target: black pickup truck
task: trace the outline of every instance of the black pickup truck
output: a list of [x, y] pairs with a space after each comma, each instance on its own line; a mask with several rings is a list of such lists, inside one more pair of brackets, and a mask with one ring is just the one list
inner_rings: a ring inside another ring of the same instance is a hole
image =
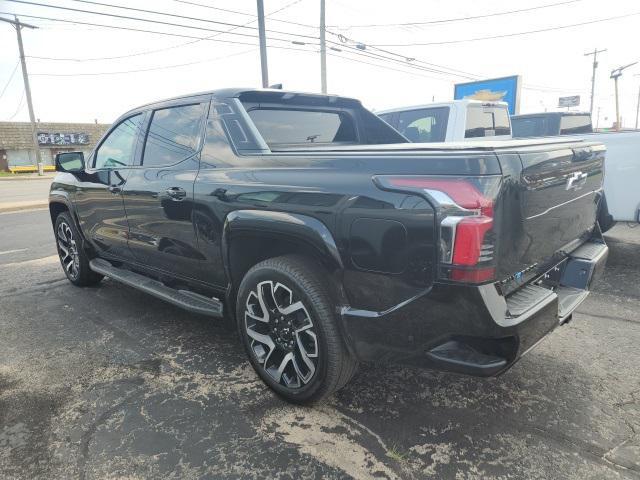
[[320, 400], [349, 382], [360, 362], [404, 362], [473, 375], [492, 376], [505, 371], [555, 327], [567, 321], [587, 294], [592, 278], [602, 270], [608, 252], [595, 217], [602, 190], [604, 146], [568, 139], [437, 144], [413, 144], [353, 99], [273, 90], [226, 89], [167, 100], [133, 109], [118, 119], [86, 160], [81, 153], [60, 153], [55, 161], [59, 172], [50, 190], [50, 210], [62, 266], [69, 280], [78, 287], [98, 283], [104, 275], [196, 313], [218, 317], [237, 328], [252, 365], [267, 385], [291, 402], [308, 403]]

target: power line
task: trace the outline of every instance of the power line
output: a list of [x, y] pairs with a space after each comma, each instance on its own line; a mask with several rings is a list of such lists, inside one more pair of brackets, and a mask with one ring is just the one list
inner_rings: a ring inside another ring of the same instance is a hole
[[[358, 51], [352, 53], [367, 57], [399, 63], [410, 68], [426, 71], [430, 71], [447, 75], [452, 75], [448, 72], [445, 72], [406, 63], [407, 62], [402, 62], [396, 59], [385, 57], [379, 54], [371, 53], [371, 54]], [[55, 19], [48, 17], [35, 17], [37, 18], [62, 21], [70, 23], [88, 24], [94, 26], [102, 26], [108, 28], [124, 29], [127, 30], [144, 31], [139, 29], [134, 29], [127, 27], [119, 27], [108, 25], [74, 21], [69, 20]], [[271, 46], [275, 48], [286, 48], [292, 50], [296, 50], [309, 51], [306, 49], [302, 49], [290, 47]], [[223, 42], [245, 45], [250, 45], [254, 46], [254, 44], [232, 41], [225, 41]], [[48, 76], [69, 76], [69, 74], [45, 74]], [[145, 30], [143, 30], [146, 32], [160, 34], [167, 34], [169, 33]], [[11, 0], [20, 3], [34, 3], [32, 2], [22, 2], [19, 0]], [[125, 72], [113, 72], [116, 73], [133, 73], [133, 71], [127, 71]], [[344, 46], [349, 49], [355, 50], [355, 48], [350, 46]], [[191, 38], [195, 38], [199, 40], [204, 39], [201, 37], [188, 37]], [[139, 71], [145, 71], [148, 69], [142, 69]], [[168, 34], [172, 36], [177, 34]], [[210, 36], [207, 38], [213, 40]], [[120, 15], [115, 17], [121, 17]], [[294, 33], [289, 35], [295, 35]], [[255, 36], [251, 37], [255, 39]], [[222, 41], [221, 39], [216, 41]], [[331, 42], [335, 44], [337, 42]], [[49, 57], [45, 59], [51, 58]]]
[[[226, 22], [222, 22], [204, 18], [187, 16], [153, 10], [149, 10], [119, 5], [110, 4], [88, 0], [71, 0], [71, 1], [101, 6], [106, 7], [117, 8], [126, 10], [167, 16], [189, 20], [193, 20], [210, 23], [234, 27], [234, 29], [239, 28], [255, 29], [255, 27], [248, 27], [250, 22], [243, 24], [235, 24]], [[271, 13], [272, 15], [281, 11], [303, 0], [296, 0]], [[288, 35], [291, 33], [273, 30], [266, 30], [272, 33], [278, 33]], [[296, 34], [298, 36], [312, 38], [318, 38], [306, 35]], [[93, 14], [98, 12], [89, 12]], [[228, 33], [230, 30], [223, 33]]]
[[[18, 14], [22, 17], [40, 19], [74, 24], [94, 26], [113, 29], [130, 31], [176, 37], [210, 41], [240, 45], [258, 46], [257, 44], [228, 40], [215, 39], [208, 37], [199, 37], [191, 35], [182, 34], [143, 29], [130, 27], [126, 27], [85, 22], [74, 20], [68, 20], [56, 18], [38, 16], [23, 14]], [[271, 45], [270, 48], [275, 48], [289, 50], [302, 50], [299, 48], [278, 45]], [[0, 14], [13, 15], [13, 12], [4, 12], [0, 11]], [[305, 43], [307, 45], [313, 45], [315, 44]], [[252, 36], [252, 38], [257, 38], [257, 36]]]
[[1, 93], [0, 92], [0, 97], [1, 99], [11, 82], [16, 72], [18, 67], [20, 64], [20, 60], [18, 60], [10, 76]]
[[192, 62], [155, 67], [140, 69], [121, 71], [97, 72], [75, 73], [31, 73], [32, 76], [63, 77], [90, 76], [113, 75], [135, 73], [162, 70], [183, 67], [215, 61], [241, 55], [248, 53], [253, 52], [253, 49], [249, 50], [246, 50], [223, 56], [206, 59]]
[[[348, 38], [341, 34], [337, 34], [333, 32], [328, 31], [326, 32], [338, 37], [343, 42], [350, 42], [356, 45], [355, 47], [348, 46], [342, 43], [345, 47], [351, 48], [356, 48], [360, 52], [368, 48], [389, 54], [399, 58], [393, 59], [404, 64], [408, 67], [416, 67], [415, 63], [421, 64], [430, 67], [436, 67], [436, 69], [430, 68], [426, 71], [462, 78], [473, 80], [484, 78], [484, 76], [425, 61], [405, 55], [362, 43]], [[577, 91], [573, 88], [567, 88], [551, 87], [529, 84], [524, 84], [523, 89], [552, 92], [563, 93], [570, 91]], [[334, 44], [341, 45], [335, 42], [330, 42]]]
[[383, 27], [391, 27], [414, 26], [456, 22], [470, 20], [499, 16], [531, 11], [553, 7], [575, 3], [583, 1], [584, 0], [569, 0], [565, 1], [526, 8], [492, 13], [479, 15], [453, 18], [429, 21], [417, 22], [392, 23], [382, 24], [365, 24], [347, 25], [343, 26], [339, 25], [331, 25], [330, 27], [343, 29], [358, 28]]
[[[452, 72], [425, 67], [395, 58], [390, 58], [383, 55], [372, 52], [362, 51], [355, 47], [330, 41], [328, 42], [348, 49], [351, 54], [379, 61], [384, 61], [417, 71], [436, 73], [449, 76], [475, 79], [483, 77], [478, 75], [470, 74], [466, 71], [464, 75], [453, 73], [457, 70], [451, 68], [417, 60], [415, 61], [454, 71]], [[197, 37], [173, 33], [154, 31], [109, 25], [90, 23], [36, 16], [21, 15], [25, 17], [49, 20], [74, 24], [81, 24], [106, 28], [121, 29], [155, 34], [189, 38], [194, 38], [198, 41], [203, 40], [208, 40], [226, 43], [255, 46], [258, 45], [235, 41], [225, 40], [214, 40], [210, 37]], [[554, 91], [563, 92], [570, 91], [573, 89], [554, 89], [543, 87], [535, 87], [526, 85], [522, 88], [545, 91]], [[269, 47], [289, 50], [311, 52], [312, 50], [301, 48], [278, 46]], [[77, 74], [52, 74], [44, 73], [36, 75], [43, 76], [73, 76]], [[134, 73], [137, 71], [118, 71], [114, 72], [102, 72], [102, 74], [111, 74]], [[404, 71], [388, 67], [382, 66], [378, 64], [373, 64], [369, 62], [361, 61], [358, 63], [363, 63], [398, 71]], [[388, 52], [400, 57], [407, 58], [404, 56], [393, 52]], [[85, 75], [97, 75], [100, 73], [88, 73]], [[170, 65], [159, 69], [175, 67]], [[140, 69], [140, 71], [148, 71], [151, 69]], [[387, 52], [387, 50], [379, 49], [380, 51]], [[340, 55], [336, 55], [332, 53], [333, 56], [340, 57]], [[185, 65], [180, 63], [177, 67]], [[435, 77], [430, 77], [423, 75], [428, 78], [437, 78]], [[67, 60], [76, 60], [74, 59], [64, 59]], [[332, 50], [337, 51], [333, 47]]]
[[21, 97], [16, 110], [14, 114], [10, 117], [9, 117], [7, 121], [11, 121], [20, 111], [21, 110], [25, 94], [25, 93], [24, 89], [23, 89]]
[[539, 33], [552, 31], [571, 28], [598, 23], [621, 19], [630, 17], [640, 15], [640, 12], [633, 12], [628, 14], [599, 19], [573, 24], [520, 32], [490, 36], [435, 42], [409, 43], [383, 44], [377, 44], [377, 46], [421, 46], [436, 45], [453, 44], [477, 41], [503, 38], [519, 36]]
[[[470, 79], [482, 78], [475, 74], [454, 69], [450, 67], [443, 66], [419, 60], [373, 46], [368, 47], [399, 58], [393, 58], [374, 52], [369, 51], [365, 52], [357, 46], [347, 45], [329, 41], [331, 43], [349, 49], [351, 54], [372, 59], [378, 61], [387, 62], [398, 65], [414, 70]], [[213, 37], [218, 35], [207, 37], [197, 37], [180, 34], [140, 29], [136, 29], [129, 27], [119, 27], [111, 25], [97, 24], [93, 23], [25, 15], [24, 16], [32, 18], [37, 18], [47, 20], [117, 29], [188, 38], [192, 38], [196, 41], [209, 40], [226, 43], [255, 46], [257, 45], [248, 43], [226, 40], [213, 40]], [[207, 62], [205, 61], [192, 62], [188, 64], [180, 64], [173, 66], [159, 67], [152, 69], [145, 69], [110, 72], [104, 72], [101, 74], [114, 74], [131, 73], [184, 66], [191, 64]], [[307, 49], [279, 46], [276, 45], [271, 48], [278, 48], [301, 51], [311, 51]], [[327, 32], [337, 36], [344, 41], [350, 41], [357, 44], [359, 43], [347, 38], [342, 35], [329, 32]], [[524, 88], [528, 88], [536, 90], [550, 90], [549, 88], [524, 86]], [[72, 76], [69, 74], [40, 74], [50, 76]], [[84, 75], [96, 75], [99, 73], [87, 73]], [[49, 57], [38, 57], [42, 59], [54, 59]], [[63, 59], [66, 60], [84, 60], [82, 59]], [[424, 65], [418, 65], [411, 62], [416, 62]], [[566, 91], [571, 89], [562, 90], [558, 88], [558, 91]], [[289, 35], [295, 35], [287, 32], [285, 33]], [[297, 0], [292, 3], [296, 3], [301, 0]], [[313, 45], [311, 44], [305, 43], [305, 45]], [[221, 31], [219, 34], [226, 33]]]
[[[89, 10], [45, 4], [23, 0], [7, 0], [5, 1], [21, 4], [39, 6], [43, 7], [88, 14], [104, 16], [126, 20], [130, 20], [150, 23], [175, 27], [192, 29], [239, 36], [255, 38], [254, 34], [227, 31], [214, 29], [192, 25], [188, 25], [125, 15], [120, 15], [112, 13], [100, 12]], [[193, 17], [189, 17], [171, 14], [170, 13], [153, 11], [88, 1], [89, 0], [73, 0], [110, 7], [144, 12], [161, 15], [165, 15], [192, 20], [201, 21], [235, 27], [256, 30], [256, 28], [225, 22], [221, 22], [210, 20], [204, 20]], [[279, 31], [269, 30], [270, 33], [275, 33], [315, 39], [316, 37], [300, 34], [294, 34]], [[282, 41], [291, 41], [288, 39], [283, 39], [272, 37], [271, 40]]]
[[[185, 0], [171, 0], [175, 2], [196, 6], [230, 13], [252, 17], [254, 17], [255, 22], [257, 19], [255, 14], [229, 9], [218, 7]], [[319, 27], [316, 26], [289, 20], [272, 18], [269, 20], [273, 21], [288, 24], [316, 29]], [[267, 15], [266, 13], [265, 17], [275, 14], [298, 3], [303, 0], [296, 0]]]
[[444, 80], [444, 79], [426, 75], [418, 73], [414, 71], [401, 70], [401, 69], [378, 64], [341, 55], [335, 53], [327, 52], [327, 55], [348, 60], [353, 62], [365, 64], [381, 68], [398, 72], [417, 76], [425, 78], [440, 80]]
[[[30, 56], [30, 58], [45, 60], [66, 61], [84, 62], [93, 61], [113, 60], [117, 59], [128, 58], [150, 54], [166, 51], [194, 44], [204, 40], [210, 40], [223, 34], [219, 33], [213, 35], [183, 43], [157, 49], [147, 50], [130, 54], [115, 56], [104, 57], [82, 58], [83, 59], [73, 58], [45, 57], [39, 56]], [[301, 1], [302, 0], [295, 0], [272, 12], [265, 14], [265, 18], [275, 14]], [[222, 9], [206, 5], [196, 4], [193, 2], [178, 0], [173, 0], [173, 1], [182, 3], [198, 5], [204, 7], [209, 7], [218, 10], [227, 11], [227, 9]], [[255, 17], [253, 20], [240, 26], [244, 27], [257, 20]], [[236, 29], [237, 27], [232, 27], [229, 31]], [[254, 17], [256, 15], [244, 14]]]

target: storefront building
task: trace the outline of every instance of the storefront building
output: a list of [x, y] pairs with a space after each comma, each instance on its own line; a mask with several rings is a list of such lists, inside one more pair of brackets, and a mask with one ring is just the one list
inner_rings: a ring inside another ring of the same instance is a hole
[[[44, 123], [40, 122], [36, 125], [38, 137], [38, 141], [44, 165], [53, 165], [56, 153], [74, 151], [81, 151], [88, 155], [99, 140], [109, 127], [109, 125], [93, 123]], [[12, 167], [23, 167], [37, 164], [37, 157], [33, 147], [31, 125], [27, 122], [0, 122], [0, 171], [7, 171]]]

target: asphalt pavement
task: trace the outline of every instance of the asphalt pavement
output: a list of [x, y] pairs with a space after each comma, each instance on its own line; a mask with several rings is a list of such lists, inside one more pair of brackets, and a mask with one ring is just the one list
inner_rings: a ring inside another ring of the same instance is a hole
[[492, 379], [481, 379], [393, 365], [363, 366], [354, 380], [325, 404], [311, 408], [292, 407], [276, 397], [255, 376], [235, 335], [211, 319], [190, 314], [108, 279], [96, 288], [76, 288], [66, 281], [54, 252], [52, 231], [47, 211], [0, 215], [0, 249], [26, 249], [0, 258], [0, 478], [84, 479], [209, 478], [457, 478], [564, 479], [640, 478], [640, 230], [619, 225], [610, 237], [611, 254], [605, 275], [569, 324], [558, 329], [503, 376]]

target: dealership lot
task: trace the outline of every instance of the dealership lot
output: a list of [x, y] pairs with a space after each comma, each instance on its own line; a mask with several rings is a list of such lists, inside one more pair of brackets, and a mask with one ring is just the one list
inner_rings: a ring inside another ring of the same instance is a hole
[[235, 478], [239, 477], [316, 478], [640, 478], [640, 283], [640, 230], [618, 225], [608, 237], [611, 250], [607, 272], [569, 325], [557, 330], [504, 376], [494, 379], [478, 379], [400, 366], [368, 366], [327, 404], [313, 408], [295, 408], [279, 400], [255, 376], [235, 335], [209, 319], [192, 315], [107, 279], [99, 288], [77, 289], [66, 281], [56, 258], [47, 210], [2, 214], [2, 245], [21, 252], [0, 255], [0, 476], [6, 478]]

